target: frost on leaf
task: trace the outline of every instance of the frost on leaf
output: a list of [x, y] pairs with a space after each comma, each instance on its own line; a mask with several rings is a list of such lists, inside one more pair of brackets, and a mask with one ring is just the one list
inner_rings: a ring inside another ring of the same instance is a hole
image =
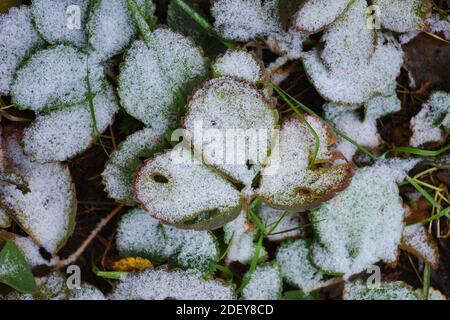
[[[64, 161], [71, 158], [85, 150], [92, 144], [97, 137], [91, 112], [89, 102], [53, 111], [46, 114], [39, 114], [31, 126], [24, 131], [24, 150], [26, 154], [40, 162], [60, 161]], [[111, 86], [98, 93], [93, 99], [96, 126], [100, 134], [103, 133], [114, 120], [114, 116], [119, 107], [113, 90]]]
[[100, 65], [88, 63], [88, 56], [74, 47], [63, 45], [53, 47], [40, 51], [33, 55], [17, 72], [11, 90], [13, 101], [19, 108], [37, 111], [59, 108], [85, 102], [88, 100], [88, 89], [87, 74], [89, 69], [90, 81], [93, 93], [97, 93], [104, 86], [103, 75], [103, 71]]
[[24, 58], [28, 57], [34, 50], [40, 48], [44, 43], [35, 30], [32, 23], [30, 9], [26, 6], [22, 6], [18, 8], [11, 8], [8, 13], [0, 14], [0, 94], [7, 95], [10, 90], [14, 74]]
[[270, 0], [266, 1], [258, 0], [218, 0], [213, 3], [211, 12], [215, 20], [214, 26], [216, 32], [226, 39], [234, 40], [245, 41], [279, 32], [281, 27], [277, 12], [278, 0]]
[[343, 300], [424, 300], [421, 294], [415, 291], [409, 285], [405, 283], [400, 281], [396, 282], [389, 282], [381, 281], [379, 288], [369, 288], [366, 283], [359, 281], [354, 282], [349, 282], [345, 284], [343, 296]]
[[280, 268], [276, 263], [271, 263], [257, 266], [255, 271], [251, 274], [247, 273], [244, 277], [250, 277], [249, 281], [243, 289], [242, 292], [242, 298], [245, 300], [276, 300], [280, 298], [282, 289], [282, 280]]
[[327, 277], [316, 268], [309, 260], [310, 244], [307, 240], [301, 239], [293, 241], [286, 241], [277, 249], [276, 260], [280, 266], [283, 278], [287, 284], [299, 288], [305, 293], [307, 293], [328, 285]]
[[[375, 49], [376, 35], [375, 31], [367, 27], [367, 19], [366, 15], [367, 5], [366, 1], [355, 1], [344, 14], [329, 27], [324, 34], [321, 41], [325, 42], [325, 46], [321, 54], [322, 61], [330, 72], [338, 74], [347, 73], [349, 69], [353, 69], [357, 66], [367, 65]], [[327, 7], [324, 11], [330, 10]]]
[[[104, 60], [119, 53], [125, 49], [136, 35], [137, 30], [134, 24], [133, 19], [128, 9], [126, 0], [99, 0], [94, 3], [87, 25], [89, 36], [89, 44], [97, 59]], [[147, 14], [149, 0], [137, 0], [139, 6], [140, 6], [142, 13]]]
[[134, 191], [136, 198], [152, 216], [164, 222], [186, 228], [190, 228], [199, 230], [216, 228], [235, 218], [239, 214], [242, 204], [242, 197], [233, 185], [202, 163], [193, 163], [185, 158], [179, 159], [179, 150], [173, 150], [157, 156], [150, 160], [140, 169], [136, 175], [134, 186]]
[[103, 173], [103, 181], [107, 192], [110, 197], [124, 203], [132, 205], [136, 203], [132, 191], [133, 175], [142, 163], [142, 158], [147, 158], [151, 157], [162, 150], [165, 144], [163, 135], [158, 134], [152, 129], [145, 128], [131, 135], [121, 144], [117, 150], [112, 153]]
[[205, 280], [178, 270], [170, 272], [162, 268], [158, 269], [147, 269], [141, 272], [131, 273], [122, 278], [111, 294], [110, 298], [114, 300], [163, 300], [167, 299], [184, 300], [231, 300], [236, 298], [232, 287], [221, 283], [215, 280]]
[[304, 2], [304, 4], [300, 6], [295, 18], [295, 26], [299, 31], [307, 33], [316, 33], [322, 30], [335, 21], [347, 8], [352, 1], [353, 0], [333, 0], [332, 3], [327, 0], [309, 0]]
[[[241, 212], [237, 218], [224, 226], [224, 241], [229, 246], [226, 258], [226, 263], [228, 264], [232, 262], [239, 262], [242, 264], [250, 264], [255, 253], [256, 246], [255, 239], [257, 231], [254, 227], [250, 225], [244, 212]], [[266, 260], [268, 256], [266, 249], [262, 246], [258, 258], [258, 263]]]
[[423, 29], [425, 23], [424, 21], [431, 12], [431, 4], [429, 0], [377, 0], [376, 3], [379, 7], [381, 13], [380, 16], [382, 26], [390, 30], [397, 32], [408, 32]]
[[201, 275], [209, 275], [213, 269], [215, 264], [219, 257], [219, 251], [217, 241], [214, 235], [208, 231], [183, 230], [163, 225], [157, 220], [149, 216], [148, 213], [140, 209], [134, 209], [122, 217], [118, 226], [116, 244], [120, 256], [125, 257], [140, 257], [148, 259], [155, 265], [167, 262], [173, 267], [178, 267], [188, 271], [190, 274]]
[[184, 100], [192, 88], [206, 73], [205, 63], [200, 51], [188, 40], [182, 36], [167, 29], [157, 29], [152, 34], [154, 41], [154, 47], [149, 48], [143, 41], [136, 41], [129, 50], [122, 66], [119, 78], [119, 93], [123, 107], [134, 117], [161, 134], [176, 123], [179, 112], [178, 108], [184, 107]]
[[306, 124], [297, 118], [293, 118], [283, 124], [280, 133], [279, 142], [272, 149], [272, 153], [269, 159], [269, 165], [262, 170], [260, 187], [257, 191], [258, 196], [272, 207], [291, 210], [304, 210], [312, 207], [330, 198], [337, 192], [346, 187], [352, 173], [352, 167], [343, 160], [339, 160], [330, 148], [334, 138], [327, 126], [322, 123], [318, 118], [312, 117], [305, 118], [318, 134], [321, 144], [316, 161], [318, 165], [314, 168], [309, 168], [309, 159], [314, 151], [315, 141], [313, 134]]
[[324, 203], [317, 209], [311, 212], [310, 217], [314, 228], [315, 240], [312, 247], [312, 260], [317, 267], [325, 273], [342, 275], [347, 277], [360, 272], [381, 260], [388, 262], [393, 262], [397, 260], [398, 247], [404, 227], [403, 220], [405, 212], [396, 182], [401, 182], [407, 173], [418, 162], [414, 160], [396, 160], [378, 162], [374, 166], [364, 168], [357, 171], [348, 188], [329, 201]]
[[418, 147], [429, 142], [439, 142], [443, 140], [444, 136], [441, 127], [443, 127], [450, 134], [450, 94], [442, 91], [437, 91], [432, 94], [427, 102], [423, 105], [421, 110], [415, 117], [411, 119], [411, 128], [413, 132], [410, 143], [413, 147]]
[[87, 46], [87, 41], [85, 23], [87, 17], [89, 2], [88, 0], [32, 0], [31, 10], [34, 22], [38, 31], [45, 40], [51, 44], [69, 44], [81, 48]]
[[264, 82], [266, 77], [263, 64], [251, 53], [241, 50], [230, 50], [218, 58], [212, 66], [213, 74], [218, 77], [223, 76], [229, 76], [255, 84], [260, 84]]
[[44, 265], [49, 266], [54, 266], [57, 261], [53, 258], [48, 260], [42, 257], [39, 250], [39, 246], [29, 237], [15, 236], [14, 241], [17, 246], [22, 253], [25, 259], [30, 267], [40, 266]]
[[418, 257], [424, 261], [428, 263], [435, 269], [437, 269], [439, 265], [439, 253], [437, 245], [434, 242], [431, 235], [428, 232], [425, 227], [419, 224], [408, 226], [404, 228], [401, 240], [400, 247], [404, 250]]
[[[271, 146], [273, 132], [278, 120], [278, 116], [271, 103], [262, 93], [250, 84], [226, 77], [221, 77], [208, 82], [195, 92], [188, 105], [188, 113], [184, 121], [187, 137], [197, 152], [202, 155], [204, 162], [216, 168], [237, 183], [242, 183], [245, 187], [244, 192], [252, 193], [251, 186], [262, 165], [266, 159]], [[199, 132], [202, 136], [197, 136]]]
[[403, 63], [403, 52], [393, 41], [378, 33], [377, 41], [377, 45], [368, 63], [361, 65], [354, 64], [348, 67], [345, 72], [335, 72], [328, 70], [327, 66], [321, 60], [320, 53], [317, 49], [304, 53], [302, 58], [305, 69], [310, 79], [320, 94], [326, 99], [339, 104], [355, 105], [364, 103], [372, 97], [379, 94], [387, 94], [394, 85]]
[[10, 161], [19, 171], [28, 183], [29, 192], [24, 193], [13, 185], [0, 185], [0, 203], [2, 207], [31, 237], [36, 243], [42, 246], [50, 253], [56, 253], [64, 244], [73, 231], [75, 221], [76, 205], [75, 193], [68, 168], [56, 163], [40, 164], [32, 161], [29, 157], [25, 156], [22, 149], [19, 145], [19, 137], [17, 133], [8, 137], [8, 156]]
[[86, 300], [90, 301], [99, 300], [106, 300], [106, 298], [102, 292], [94, 286], [87, 283], [82, 283], [80, 287], [81, 288], [78, 288], [72, 289], [68, 295], [68, 300], [81, 300], [86, 301]]
[[304, 233], [300, 226], [303, 224], [302, 214], [300, 213], [274, 209], [263, 205], [261, 211], [261, 219], [266, 227], [271, 233], [266, 237], [270, 241], [278, 241], [290, 238], [297, 238], [303, 235]]
[[[365, 147], [371, 148], [375, 148], [383, 142], [378, 132], [377, 123], [377, 119], [391, 113], [397, 112], [401, 110], [401, 103], [395, 94], [388, 96], [377, 96], [366, 102], [364, 106], [365, 114], [362, 120], [359, 112], [350, 107], [344, 106], [338, 106], [331, 103], [324, 105], [325, 118], [333, 123], [334, 127], [353, 139], [359, 144]], [[350, 161], [351, 161], [357, 150], [356, 146], [350, 142], [341, 138], [336, 148]]]
[[[291, 59], [298, 59], [301, 52], [304, 36], [291, 28], [289, 29], [283, 25], [283, 17], [282, 15], [283, 7], [289, 11], [289, 5], [294, 6], [294, 4], [283, 4], [278, 0], [270, 0], [266, 1], [260, 0], [218, 0], [213, 2], [211, 13], [215, 19], [214, 26], [214, 30], [221, 36], [226, 39], [240, 41], [247, 41], [258, 38], [267, 37], [268, 42], [271, 43], [270, 47], [274, 51], [284, 55]], [[284, 20], [290, 20], [289, 16]]]

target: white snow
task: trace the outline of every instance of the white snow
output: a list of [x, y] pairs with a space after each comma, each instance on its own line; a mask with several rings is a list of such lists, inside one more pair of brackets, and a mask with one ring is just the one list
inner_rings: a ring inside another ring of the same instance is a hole
[[5, 95], [9, 94], [14, 75], [22, 60], [27, 57], [36, 49], [40, 48], [44, 43], [34, 28], [32, 23], [30, 10], [28, 6], [22, 6], [17, 8], [11, 8], [8, 13], [0, 14], [0, 94]]

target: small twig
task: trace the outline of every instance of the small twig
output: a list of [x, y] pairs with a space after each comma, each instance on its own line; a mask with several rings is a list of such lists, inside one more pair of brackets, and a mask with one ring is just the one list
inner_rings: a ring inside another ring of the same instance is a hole
[[58, 261], [56, 266], [58, 270], [59, 269], [69, 265], [75, 262], [83, 253], [93, 240], [99, 233], [107, 224], [111, 219], [125, 208], [125, 205], [120, 205], [113, 210], [105, 217], [99, 222], [95, 228], [91, 233], [84, 241], [80, 247], [72, 254], [67, 258], [63, 260]]

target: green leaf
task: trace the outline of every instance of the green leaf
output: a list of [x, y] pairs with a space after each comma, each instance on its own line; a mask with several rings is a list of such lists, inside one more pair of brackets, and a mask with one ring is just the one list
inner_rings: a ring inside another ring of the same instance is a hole
[[37, 288], [33, 275], [22, 254], [14, 242], [7, 240], [5, 245], [0, 253], [0, 282], [6, 284], [20, 292], [33, 294], [32, 293], [36, 292]]

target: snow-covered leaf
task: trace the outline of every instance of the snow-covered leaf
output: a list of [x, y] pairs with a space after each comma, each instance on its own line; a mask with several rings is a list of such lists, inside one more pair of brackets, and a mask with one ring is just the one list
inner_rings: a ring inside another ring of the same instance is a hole
[[289, 285], [299, 288], [305, 293], [307, 293], [328, 285], [327, 277], [316, 268], [310, 261], [309, 252], [310, 254], [310, 244], [308, 240], [300, 239], [293, 241], [286, 241], [277, 249], [276, 260], [280, 266], [283, 278]]
[[250, 277], [248, 282], [242, 291], [242, 298], [245, 300], [276, 300], [280, 298], [282, 289], [282, 280], [280, 268], [276, 263], [272, 263], [268, 264], [260, 265], [259, 264], [253, 273], [244, 275], [244, 277]]
[[30, 269], [21, 252], [13, 241], [7, 240], [4, 246], [0, 252], [0, 282], [5, 284], [23, 293], [33, 293], [37, 290], [36, 284]]
[[[320, 52], [316, 49], [310, 51], [303, 54], [302, 59], [306, 72], [312, 82], [320, 94], [325, 98], [338, 104], [357, 105], [365, 102], [374, 96], [380, 94], [387, 94], [394, 85], [397, 77], [400, 73], [400, 69], [403, 63], [403, 53], [399, 47], [395, 44], [393, 39], [388, 39], [386, 36], [379, 33], [377, 39], [377, 46], [368, 63], [362, 65], [354, 64], [348, 67], [346, 72], [335, 72], [328, 70], [327, 66], [323, 64], [320, 56]], [[334, 64], [331, 60], [328, 64]]]
[[431, 0], [377, 0], [375, 5], [379, 6], [381, 23], [383, 27], [396, 32], [405, 32], [419, 30], [423, 29], [425, 24], [424, 20], [431, 14]]
[[428, 263], [434, 268], [438, 268], [439, 264], [439, 253], [438, 248], [431, 236], [427, 231], [425, 227], [419, 224], [415, 224], [417, 225], [406, 226], [403, 231], [400, 247], [404, 250], [418, 257], [424, 261]]
[[134, 186], [135, 197], [152, 216], [166, 223], [175, 225], [179, 227], [190, 228], [200, 230], [217, 228], [232, 220], [239, 214], [242, 204], [242, 197], [232, 184], [202, 163], [194, 163], [185, 158], [179, 159], [179, 150], [174, 149], [148, 160], [136, 175]]
[[354, 282], [349, 282], [345, 284], [343, 296], [343, 300], [424, 300], [421, 294], [415, 291], [409, 285], [405, 283], [400, 281], [396, 282], [388, 282], [382, 281], [378, 288], [372, 288], [368, 287], [368, 285], [361, 281]]
[[[241, 212], [237, 218], [224, 226], [224, 237], [225, 243], [229, 246], [226, 258], [227, 264], [234, 262], [239, 262], [242, 264], [250, 264], [254, 256], [256, 247], [255, 238], [257, 231], [254, 227], [250, 225], [244, 212]], [[267, 260], [268, 254], [265, 248], [261, 247], [258, 259], [258, 263]]]
[[[89, 36], [89, 42], [90, 48], [94, 51], [93, 55], [99, 60], [105, 60], [119, 53], [125, 49], [136, 35], [137, 30], [134, 24], [133, 19], [127, 7], [127, 1], [123, 0], [96, 0], [91, 10], [88, 20], [87, 25]], [[147, 0], [136, 0], [143, 14], [147, 14], [148, 6], [151, 1]]]
[[[222, 172], [236, 182], [241, 183], [245, 186], [244, 192], [252, 193], [251, 186], [262, 165], [266, 159], [271, 146], [273, 131], [278, 120], [278, 116], [271, 103], [263, 93], [248, 83], [225, 77], [221, 77], [206, 82], [200, 89], [195, 92], [188, 105], [188, 113], [183, 122], [187, 130], [186, 135], [196, 151], [202, 155], [203, 161]], [[196, 136], [200, 129], [203, 136]]]
[[348, 277], [365, 269], [381, 260], [388, 262], [393, 262], [397, 260], [398, 249], [404, 225], [403, 220], [405, 212], [396, 182], [400, 182], [404, 179], [406, 172], [413, 168], [417, 161], [396, 159], [388, 161], [382, 161], [370, 167], [366, 167], [358, 170], [352, 180], [348, 188], [329, 201], [325, 202], [317, 209], [311, 212], [310, 217], [314, 228], [315, 240], [312, 247], [312, 261], [322, 272], [341, 275]]
[[[87, 17], [89, 4], [89, 0], [33, 0], [31, 6], [31, 11], [36, 28], [43, 38], [50, 44], [68, 44], [82, 48], [87, 45], [87, 39], [85, 25]], [[74, 19], [71, 22], [70, 18]]]
[[277, 7], [278, 5], [278, 0], [216, 0], [211, 7], [211, 13], [215, 19], [214, 26], [215, 31], [224, 38], [232, 40], [246, 41], [257, 38], [277, 33], [281, 30], [281, 24], [279, 20]]
[[189, 274], [183, 271], [174, 271], [170, 272], [161, 268], [159, 269], [147, 269], [141, 272], [131, 273], [122, 278], [111, 294], [110, 298], [114, 300], [163, 300], [167, 299], [186, 300], [231, 300], [236, 298], [232, 287], [223, 284], [215, 280], [205, 280]]
[[429, 142], [439, 142], [444, 139], [444, 135], [441, 129], [441, 126], [445, 128], [450, 134], [450, 94], [442, 91], [437, 91], [432, 93], [429, 99], [422, 107], [421, 111], [416, 116], [411, 119], [411, 128], [413, 132], [410, 143], [413, 147], [418, 147]]
[[263, 168], [261, 182], [256, 194], [272, 207], [291, 210], [302, 210], [310, 208], [332, 197], [337, 192], [345, 188], [352, 173], [352, 167], [344, 161], [336, 159], [329, 147], [334, 138], [327, 126], [314, 116], [305, 118], [318, 134], [321, 144], [316, 161], [321, 167], [309, 168], [309, 160], [314, 150], [315, 142], [314, 136], [306, 124], [299, 119], [295, 117], [282, 125], [278, 142], [272, 149], [272, 153], [269, 159], [269, 166]]
[[327, 0], [309, 0], [304, 2], [304, 4], [300, 6], [295, 18], [295, 26], [299, 31], [307, 33], [316, 33], [322, 30], [332, 23], [348, 8], [349, 4], [353, 2], [352, 0], [333, 0], [332, 3]]
[[[376, 39], [376, 35], [375, 31], [367, 27], [367, 19], [366, 14], [367, 6], [367, 2], [363, 0], [359, 0], [352, 3], [347, 11], [328, 28], [324, 34], [321, 41], [325, 42], [325, 46], [321, 54], [321, 57], [324, 64], [331, 73], [342, 74], [361, 66], [367, 64], [372, 56], [375, 49]], [[324, 11], [330, 10], [329, 5]]]
[[82, 283], [80, 287], [81, 288], [76, 288], [71, 290], [68, 296], [68, 300], [81, 300], [86, 301], [86, 300], [90, 301], [99, 300], [106, 300], [106, 298], [102, 292], [98, 289], [92, 285], [86, 283]]
[[148, 213], [140, 209], [134, 209], [122, 217], [117, 229], [117, 234], [116, 245], [120, 255], [123, 257], [140, 257], [149, 259], [154, 266], [168, 261], [171, 266], [181, 268], [188, 271], [190, 274], [201, 275], [206, 275], [210, 274], [219, 257], [219, 252], [217, 240], [211, 232], [207, 231], [182, 230], [161, 224], [158, 220], [150, 217]]
[[[401, 111], [401, 103], [395, 94], [388, 96], [377, 96], [366, 102], [364, 106], [365, 112], [364, 119], [361, 119], [359, 112], [353, 108], [346, 106], [338, 106], [331, 103], [324, 105], [325, 118], [333, 123], [334, 127], [353, 139], [359, 144], [365, 147], [371, 148], [375, 148], [383, 142], [378, 132], [377, 119], [391, 113]], [[351, 161], [357, 150], [356, 146], [350, 142], [341, 138], [336, 148], [350, 161]]]
[[133, 195], [132, 186], [134, 174], [142, 163], [142, 158], [150, 158], [158, 152], [162, 151], [165, 145], [164, 138], [162, 135], [158, 134], [152, 129], [145, 128], [131, 135], [119, 146], [117, 150], [112, 153], [103, 173], [103, 181], [107, 192], [110, 197], [120, 202], [126, 203], [131, 205], [136, 203]]
[[29, 157], [25, 156], [19, 144], [20, 140], [20, 134], [16, 132], [8, 137], [8, 156], [10, 161], [20, 172], [28, 183], [29, 192], [24, 193], [13, 185], [0, 185], [0, 204], [7, 212], [33, 239], [36, 243], [42, 246], [50, 253], [56, 253], [65, 243], [67, 239], [72, 233], [75, 221], [76, 205], [76, 198], [73, 184], [68, 168], [58, 163], [40, 164], [32, 161]]
[[17, 235], [13, 238], [15, 243], [22, 253], [26, 261], [30, 267], [41, 266], [43, 265], [48, 266], [54, 266], [56, 263], [55, 257], [48, 260], [43, 257], [40, 252], [40, 247], [29, 237], [22, 237]]
[[24, 58], [28, 57], [34, 50], [40, 48], [44, 43], [34, 28], [32, 22], [30, 10], [28, 6], [22, 6], [18, 8], [11, 8], [8, 13], [0, 14], [0, 94], [7, 95], [11, 89], [14, 73]]
[[[71, 158], [85, 150], [93, 143], [97, 136], [90, 108], [89, 102], [81, 104], [54, 111], [47, 114], [38, 115], [36, 119], [29, 128], [24, 131], [24, 150], [26, 154], [40, 162], [60, 161], [64, 161]], [[96, 126], [100, 134], [104, 132], [113, 121], [115, 114], [119, 108], [117, 99], [111, 86], [108, 86], [108, 88], [98, 93], [93, 99]]]
[[223, 55], [216, 59], [215, 63], [212, 66], [214, 76], [229, 76], [255, 84], [262, 84], [267, 80], [262, 62], [258, 61], [256, 57], [253, 54], [243, 50], [237, 49], [239, 50], [229, 50]]
[[59, 45], [35, 53], [17, 72], [11, 90], [13, 101], [19, 108], [40, 111], [46, 109], [52, 109], [64, 107], [84, 102], [88, 100], [88, 86], [87, 75], [89, 70], [90, 81], [92, 90], [94, 94], [100, 91], [104, 86], [104, 77], [101, 65], [88, 63], [88, 56], [84, 53], [73, 47], [63, 45]]
[[192, 88], [206, 73], [205, 63], [200, 51], [188, 40], [182, 36], [167, 29], [158, 29], [151, 33], [155, 45], [150, 48], [142, 41], [135, 41], [128, 52], [121, 68], [119, 79], [119, 93], [123, 107], [134, 117], [161, 134], [165, 132], [168, 128], [175, 125], [179, 114], [179, 108], [185, 107], [183, 101]]

